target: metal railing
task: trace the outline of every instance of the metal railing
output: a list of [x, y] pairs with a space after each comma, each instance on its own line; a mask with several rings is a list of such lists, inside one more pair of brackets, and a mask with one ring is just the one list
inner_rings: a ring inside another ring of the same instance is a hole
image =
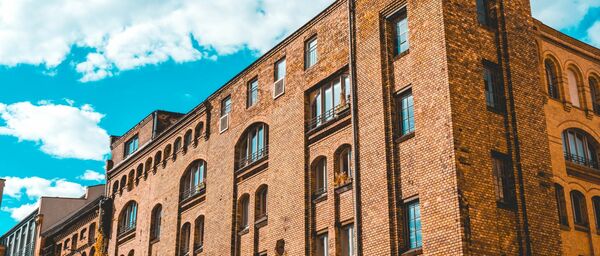
[[197, 185], [190, 188], [188, 188], [184, 189], [181, 193], [181, 199], [182, 201], [188, 199], [197, 195], [201, 193], [205, 188], [206, 187], [205, 182], [202, 182]]
[[262, 148], [255, 152], [245, 157], [238, 159], [237, 164], [238, 168], [236, 169], [241, 169], [250, 165], [253, 163], [258, 161], [264, 158], [268, 157], [268, 146], [266, 145], [262, 147]]
[[594, 160], [581, 156], [573, 154], [567, 153], [565, 153], [565, 158], [566, 160], [576, 164], [581, 165], [592, 168], [600, 171], [600, 167], [598, 162]]
[[136, 225], [130, 225], [128, 226], [121, 226], [119, 229], [118, 236], [120, 236], [127, 233], [134, 231], [136, 229]]
[[309, 131], [319, 127], [327, 123], [336, 119], [340, 116], [347, 113], [347, 109], [348, 111], [350, 104], [348, 103], [344, 103], [346, 104], [340, 104], [326, 111], [320, 115], [314, 117], [309, 121], [307, 125]]

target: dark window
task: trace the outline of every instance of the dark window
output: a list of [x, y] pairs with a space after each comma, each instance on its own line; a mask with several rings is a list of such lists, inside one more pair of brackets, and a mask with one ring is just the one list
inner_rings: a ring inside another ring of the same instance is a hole
[[341, 249], [341, 256], [354, 256], [355, 254], [354, 237], [354, 231], [353, 224], [342, 226], [341, 231], [340, 245]]
[[556, 71], [556, 67], [552, 61], [548, 59], [546, 60], [545, 61], [545, 73], [546, 77], [547, 87], [548, 94], [551, 98], [558, 99], [560, 98], [559, 93], [559, 86], [558, 79]]
[[220, 111], [221, 117], [225, 116], [231, 112], [231, 98], [232, 97], [228, 96], [222, 100], [221, 105], [221, 113]]
[[260, 188], [256, 196], [256, 209], [255, 218], [258, 220], [267, 217], [267, 205], [268, 191], [266, 186]]
[[589, 81], [590, 87], [590, 91], [592, 99], [593, 110], [595, 114], [600, 115], [600, 85], [597, 79], [590, 76]]
[[242, 198], [240, 201], [240, 223], [240, 230], [244, 230], [248, 228], [249, 218], [249, 196], [245, 195], [246, 196], [242, 196]]
[[309, 123], [309, 129], [313, 129], [333, 120], [346, 110], [348, 105], [350, 102], [350, 81], [347, 74], [343, 74], [324, 83], [318, 88], [312, 91], [309, 96], [311, 109], [311, 119]]
[[485, 61], [484, 64], [484, 72], [483, 74], [485, 90], [486, 103], [489, 108], [499, 112], [503, 112], [505, 108], [504, 93], [503, 86], [501, 80], [501, 76], [497, 65], [493, 63]]
[[496, 22], [495, 21], [495, 15], [493, 11], [493, 9], [494, 5], [493, 0], [477, 0], [477, 8], [478, 20], [480, 24], [489, 27], [495, 27]]
[[181, 199], [184, 200], [199, 194], [202, 192], [205, 187], [206, 169], [206, 163], [202, 160], [196, 160], [188, 167], [182, 178], [181, 189]]
[[118, 229], [118, 233], [120, 234], [125, 233], [136, 228], [137, 214], [137, 203], [133, 202], [129, 202], [122, 211], [120, 215]]
[[160, 239], [161, 226], [162, 218], [162, 206], [160, 205], [156, 205], [152, 211], [151, 222], [150, 239], [151, 241]]
[[137, 150], [139, 146], [138, 136], [136, 135], [129, 140], [125, 143], [125, 157], [129, 156]]
[[192, 141], [192, 131], [191, 129], [187, 131], [184, 136], [183, 149], [186, 150], [188, 148]]
[[317, 50], [317, 37], [315, 36], [311, 38], [305, 43], [305, 68], [307, 69], [311, 67], [316, 63], [318, 59]]
[[591, 136], [584, 132], [580, 130], [574, 129], [569, 129], [563, 132], [563, 148], [566, 160], [576, 164], [585, 166], [596, 169], [600, 169], [598, 162], [598, 144]]
[[328, 248], [328, 237], [327, 233], [323, 233], [325, 234], [320, 234], [317, 236], [316, 251], [316, 256], [327, 256], [329, 255]]
[[584, 195], [581, 192], [577, 191], [571, 191], [571, 197], [573, 212], [573, 218], [575, 225], [587, 227], [589, 222], [588, 223], [587, 209]]
[[415, 131], [414, 114], [414, 104], [412, 92], [411, 90], [407, 90], [399, 95], [396, 100], [397, 108], [399, 115], [399, 121], [400, 137], [411, 133]]
[[[95, 242], [96, 238], [95, 239], [96, 231], [96, 223], [92, 223], [89, 228], [88, 241], [89, 244], [93, 244]], [[92, 253], [91, 255], [93, 255]]]
[[174, 148], [173, 153], [173, 159], [175, 159], [178, 153], [181, 149], [182, 144], [182, 140], [181, 137], [177, 137], [173, 145]]
[[569, 226], [568, 220], [566, 203], [565, 194], [564, 188], [560, 185], [559, 184], [555, 184], [555, 189], [557, 204], [559, 220], [560, 225]]
[[398, 14], [396, 14], [393, 20], [394, 30], [394, 52], [397, 56], [409, 50], [409, 30], [408, 26], [407, 11], [404, 7]]
[[204, 224], [205, 219], [203, 215], [201, 215], [195, 220], [194, 225], [194, 251], [197, 251], [202, 249], [203, 248], [204, 234], [204, 228], [205, 222]]
[[202, 137], [203, 127], [203, 123], [201, 122], [197, 124], [194, 129], [194, 141], [196, 141], [196, 144], [199, 138]]
[[415, 200], [410, 202], [406, 204], [406, 223], [407, 221], [408, 247], [409, 249], [413, 249], [420, 248], [422, 245], [421, 220], [419, 201]]
[[268, 126], [263, 123], [259, 123], [253, 125], [247, 129], [240, 139], [236, 145], [237, 157], [237, 165], [238, 169], [245, 167], [251, 164], [268, 156]]
[[511, 161], [509, 156], [494, 152], [492, 154], [492, 161], [495, 189], [496, 198], [497, 202], [507, 205], [513, 205], [515, 200], [514, 191], [514, 185], [512, 167]]
[[594, 196], [592, 199], [594, 212], [595, 218], [596, 229], [599, 230], [600, 230], [600, 196]]
[[191, 226], [189, 222], [188, 222], [184, 224], [183, 225], [181, 230], [180, 243], [180, 251], [179, 249], [180, 254], [178, 255], [186, 255], [189, 253], [190, 245], [190, 238]]
[[252, 80], [247, 84], [247, 107], [250, 107], [255, 105], [258, 101], [258, 79], [256, 78]]
[[314, 194], [316, 195], [320, 195], [326, 193], [327, 187], [327, 166], [326, 168], [327, 163], [326, 158], [322, 157], [315, 161], [318, 161], [313, 165], [314, 181]]

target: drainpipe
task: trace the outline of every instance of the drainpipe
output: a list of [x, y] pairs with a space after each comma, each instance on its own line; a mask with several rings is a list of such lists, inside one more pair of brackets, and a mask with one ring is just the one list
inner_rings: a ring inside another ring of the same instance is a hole
[[360, 193], [360, 176], [359, 151], [358, 120], [357, 91], [356, 66], [356, 39], [355, 10], [355, 0], [348, 0], [349, 44], [349, 75], [350, 77], [352, 94], [351, 99], [351, 118], [353, 133], [353, 167], [354, 171], [353, 186], [354, 225], [354, 232], [355, 256], [362, 256], [362, 233]]

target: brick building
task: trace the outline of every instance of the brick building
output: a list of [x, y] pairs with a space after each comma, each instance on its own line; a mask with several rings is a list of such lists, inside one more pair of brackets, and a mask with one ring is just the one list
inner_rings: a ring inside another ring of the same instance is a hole
[[599, 50], [564, 35], [531, 18], [529, 0], [403, 0], [354, 1], [338, 0], [249, 66], [187, 114], [154, 111], [125, 134], [111, 138], [112, 159], [107, 162], [107, 195], [113, 200], [112, 231], [107, 243], [108, 255], [443, 255], [594, 255], [600, 253], [600, 191], [598, 159], [600, 132]]

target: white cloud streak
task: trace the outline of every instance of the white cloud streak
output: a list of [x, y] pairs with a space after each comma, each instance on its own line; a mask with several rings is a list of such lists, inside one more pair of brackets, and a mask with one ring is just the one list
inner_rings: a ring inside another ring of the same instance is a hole
[[89, 181], [96, 181], [100, 182], [105, 180], [105, 175], [101, 173], [91, 170], [86, 170], [82, 175], [77, 178], [82, 180]]
[[76, 108], [71, 100], [69, 105], [61, 105], [48, 102], [41, 102], [34, 104], [27, 102], [21, 102], [7, 105], [0, 102], [0, 125], [3, 120], [5, 125], [0, 126], [0, 135], [14, 136], [21, 141], [31, 141], [41, 144], [40, 149], [47, 154], [60, 158], [73, 158], [85, 160], [102, 160], [109, 152], [109, 134], [98, 125], [104, 115], [97, 112], [89, 105], [83, 105]]
[[573, 27], [579, 25], [591, 8], [600, 7], [600, 0], [531, 0], [532, 12], [533, 16], [550, 26], [556, 29], [560, 30]]
[[100, 0], [73, 1], [67, 0], [42, 1], [30, 0], [0, 0], [0, 65], [13, 66], [20, 64], [41, 65], [51, 69], [64, 62], [68, 55], [75, 46], [91, 50], [83, 61], [74, 63], [76, 71], [82, 74], [81, 81], [85, 82], [98, 80], [115, 75], [122, 71], [134, 69], [146, 65], [152, 65], [170, 61], [179, 63], [193, 61], [208, 57], [231, 54], [243, 49], [249, 49], [263, 52], [271, 47], [284, 35], [288, 34], [320, 11], [334, 0], [176, 0], [170, 1], [148, 0]]

